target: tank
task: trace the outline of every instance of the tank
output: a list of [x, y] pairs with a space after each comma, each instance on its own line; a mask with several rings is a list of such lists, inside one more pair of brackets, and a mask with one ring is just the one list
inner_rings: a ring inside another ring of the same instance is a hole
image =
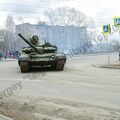
[[21, 54], [18, 59], [18, 63], [20, 67], [20, 69], [22, 73], [29, 72], [30, 68], [39, 67], [50, 67], [55, 70], [60, 71], [62, 71], [64, 68], [64, 66], [66, 62], [66, 55], [62, 53], [58, 52], [58, 48], [54, 45], [49, 44], [51, 43], [46, 43], [42, 45], [40, 45], [38, 41], [39, 41], [39, 40], [38, 36], [34, 35], [31, 39], [27, 39], [20, 34], [18, 34], [20, 38], [26, 42], [29, 46], [27, 47], [23, 47], [21, 51]]

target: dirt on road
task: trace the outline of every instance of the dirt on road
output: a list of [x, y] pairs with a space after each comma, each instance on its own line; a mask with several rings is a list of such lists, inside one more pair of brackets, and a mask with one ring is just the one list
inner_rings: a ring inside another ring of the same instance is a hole
[[0, 100], [0, 113], [14, 119], [15, 120], [120, 120], [120, 111], [115, 110], [106, 108], [102, 108], [100, 107], [82, 103], [73, 101], [68, 101], [61, 99], [59, 99], [44, 97], [35, 98], [31, 97], [22, 97], [14, 96], [10, 98], [5, 100]]

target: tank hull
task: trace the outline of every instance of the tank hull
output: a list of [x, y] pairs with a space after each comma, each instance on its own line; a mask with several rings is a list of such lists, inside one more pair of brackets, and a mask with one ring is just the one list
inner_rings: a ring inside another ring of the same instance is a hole
[[[20, 56], [18, 60], [19, 65], [21, 69], [21, 72], [29, 72], [29, 69], [33, 67], [35, 68], [35, 67], [39, 68], [37, 67], [50, 67], [54, 69], [55, 70], [63, 70], [64, 68], [64, 66], [66, 62], [66, 56], [63, 54], [46, 55], [47, 56], [43, 55], [41, 55], [35, 56], [37, 55], [33, 56], [32, 54], [32, 57], [28, 55], [24, 54]], [[24, 69], [26, 69], [27, 67], [27, 70], [24, 71]], [[55, 57], [52, 57], [53, 56]]]

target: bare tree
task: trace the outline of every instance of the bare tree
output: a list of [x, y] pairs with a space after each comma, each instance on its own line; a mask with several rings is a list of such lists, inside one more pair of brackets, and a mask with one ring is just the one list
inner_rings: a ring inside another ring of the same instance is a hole
[[113, 39], [110, 44], [111, 44], [111, 45], [113, 48], [113, 50], [118, 51], [120, 51], [120, 41], [118, 41]]
[[45, 11], [45, 15], [49, 23], [53, 25], [59, 25], [68, 26], [72, 25], [77, 26], [88, 26], [88, 27], [92, 25], [94, 26], [93, 21], [91, 18], [87, 18], [83, 13], [73, 8], [65, 7], [60, 7], [62, 8], [50, 9], [47, 11]]
[[40, 25], [46, 25], [46, 22], [44, 21], [38, 20], [37, 24]]
[[1, 48], [3, 51], [10, 50], [15, 50], [16, 48], [17, 40], [16, 42], [15, 33], [15, 26], [13, 18], [11, 15], [9, 15], [6, 20], [5, 22], [5, 26], [6, 28], [7, 29], [3, 30], [0, 31], [0, 35], [4, 36], [5, 40], [2, 44], [1, 47]]
[[21, 15], [19, 18], [18, 16], [18, 20], [19, 24], [20, 24], [24, 23], [24, 19]]
[[93, 19], [89, 17], [85, 17], [87, 18], [83, 21], [83, 25], [89, 28], [93, 28], [91, 29], [95, 28], [95, 24]]
[[[1, 36], [4, 36], [5, 41], [0, 44], [0, 49], [4, 51], [10, 50], [14, 50], [16, 46], [15, 45], [15, 38], [13, 34], [11, 34], [11, 32], [5, 30], [1, 30], [0, 33]], [[12, 42], [11, 43], [11, 41], [12, 41]]]
[[10, 15], [7, 16], [9, 17], [7, 17], [5, 25], [6, 25], [6, 30], [8, 30], [10, 32], [15, 32], [15, 25], [13, 19], [14, 18]]

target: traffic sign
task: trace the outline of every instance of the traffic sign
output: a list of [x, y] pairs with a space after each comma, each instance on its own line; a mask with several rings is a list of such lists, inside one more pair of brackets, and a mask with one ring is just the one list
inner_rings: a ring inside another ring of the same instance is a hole
[[104, 34], [108, 34], [111, 33], [111, 29], [110, 24], [108, 25], [103, 25], [103, 32]]
[[0, 36], [0, 42], [4, 42], [4, 36]]
[[120, 17], [114, 17], [114, 23], [115, 27], [120, 27]]

